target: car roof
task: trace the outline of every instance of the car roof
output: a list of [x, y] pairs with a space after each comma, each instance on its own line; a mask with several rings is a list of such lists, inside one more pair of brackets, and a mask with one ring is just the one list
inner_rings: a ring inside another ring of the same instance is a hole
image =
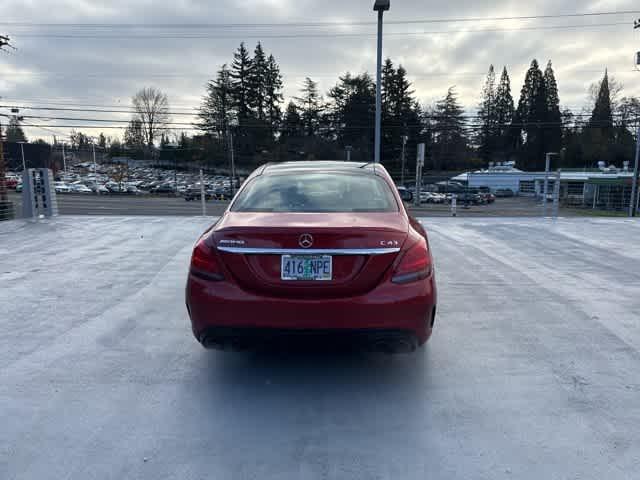
[[297, 161], [295, 162], [271, 163], [263, 166], [257, 173], [259, 175], [280, 174], [304, 171], [349, 171], [354, 172], [356, 171], [384, 175], [388, 173], [382, 165], [378, 164], [363, 162], [329, 161]]

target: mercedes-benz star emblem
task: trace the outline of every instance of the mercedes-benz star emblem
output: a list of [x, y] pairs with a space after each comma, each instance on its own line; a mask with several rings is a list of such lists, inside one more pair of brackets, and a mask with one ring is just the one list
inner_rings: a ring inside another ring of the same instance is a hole
[[311, 234], [304, 234], [300, 236], [299, 240], [299, 244], [302, 248], [307, 249], [313, 246], [314, 240]]

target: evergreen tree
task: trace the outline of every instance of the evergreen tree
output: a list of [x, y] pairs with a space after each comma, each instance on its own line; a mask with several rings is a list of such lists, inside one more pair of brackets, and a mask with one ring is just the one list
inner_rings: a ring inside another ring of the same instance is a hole
[[382, 71], [381, 93], [382, 99], [382, 159], [392, 158], [394, 146], [393, 115], [395, 108], [393, 104], [393, 99], [395, 98], [396, 70], [390, 58], [386, 58]]
[[393, 107], [391, 99], [394, 95], [394, 90], [396, 78], [396, 71], [390, 58], [387, 58], [382, 69], [382, 83], [381, 88], [383, 112], [383, 121], [392, 115]]
[[457, 99], [454, 87], [450, 87], [445, 98], [437, 103], [434, 112], [433, 133], [434, 137], [433, 154], [433, 162], [435, 170], [451, 169], [467, 166], [467, 153], [468, 142], [465, 133], [465, 127], [464, 112]]
[[404, 135], [409, 138], [407, 154], [409, 157], [415, 148], [416, 139], [421, 128], [420, 121], [420, 113], [416, 106], [411, 83], [407, 78], [407, 72], [401, 64], [395, 69], [391, 60], [387, 59], [384, 65], [382, 73], [382, 99], [383, 103], [382, 118], [382, 159], [385, 164], [394, 169], [400, 168], [401, 154]]
[[105, 149], [106, 148], [107, 140], [104, 134], [104, 133], [101, 132], [99, 135], [98, 140], [98, 146], [103, 149]]
[[544, 140], [544, 127], [548, 117], [547, 104], [547, 97], [544, 76], [539, 67], [538, 61], [534, 59], [526, 75], [516, 114], [516, 121], [521, 129], [519, 141], [520, 146], [519, 153], [520, 158], [523, 162], [525, 169], [532, 170], [537, 170], [544, 168], [545, 154], [549, 151]]
[[301, 137], [304, 135], [304, 128], [298, 107], [294, 102], [289, 102], [284, 118], [280, 141], [283, 143], [291, 139]]
[[479, 107], [478, 114], [479, 120], [481, 125], [478, 136], [478, 150], [481, 158], [486, 161], [491, 160], [496, 151], [499, 133], [498, 129], [497, 106], [497, 95], [496, 91], [494, 66], [491, 64], [482, 92], [482, 99]]
[[266, 87], [265, 91], [266, 95], [265, 101], [266, 107], [267, 119], [271, 129], [272, 134], [279, 129], [279, 125], [281, 120], [281, 112], [280, 105], [283, 101], [283, 97], [282, 92], [283, 84], [279, 66], [276, 61], [273, 55], [270, 55], [267, 61]]
[[181, 131], [179, 139], [179, 147], [184, 150], [189, 148], [190, 144], [190, 140], [186, 133]]
[[27, 142], [27, 139], [18, 119], [15, 117], [11, 117], [8, 124], [6, 131], [6, 138], [5, 136], [7, 142]]
[[318, 91], [317, 83], [307, 77], [301, 90], [302, 97], [296, 97], [300, 107], [302, 121], [304, 125], [306, 135], [312, 137], [317, 135], [319, 131], [320, 116], [323, 110], [322, 99]]
[[[495, 113], [497, 132], [497, 141], [496, 148], [498, 157], [503, 161], [507, 160], [514, 143], [514, 130], [511, 126], [514, 115], [514, 103], [511, 91], [510, 80], [506, 66], [504, 66], [501, 78], [496, 90]], [[515, 133], [519, 136], [519, 130]]]
[[368, 158], [372, 151], [374, 139], [375, 105], [375, 83], [368, 74], [353, 76], [348, 73], [339, 79], [339, 83], [329, 92], [330, 104], [329, 115], [330, 121], [329, 130], [334, 132], [334, 139], [338, 141], [341, 147], [349, 145], [364, 158]]
[[413, 96], [414, 92], [411, 88], [411, 84], [407, 78], [407, 72], [401, 64], [395, 72], [394, 81], [394, 85], [390, 99], [390, 103], [393, 109], [393, 114], [396, 119], [402, 121], [406, 115], [410, 112], [414, 103]]
[[612, 82], [608, 75], [607, 70], [599, 86], [593, 112], [582, 133], [581, 140], [583, 145], [585, 166], [594, 167], [600, 160], [608, 164], [620, 164], [625, 160], [630, 160], [629, 152], [633, 151], [632, 147], [624, 147], [630, 143], [631, 136], [626, 128], [614, 128], [612, 100]]
[[209, 81], [207, 85], [207, 93], [204, 98], [200, 107], [198, 128], [206, 133], [220, 137], [224, 136], [227, 132], [233, 118], [234, 112], [234, 88], [231, 77], [231, 73], [225, 63], [218, 73], [215, 81]]
[[605, 71], [605, 74], [601, 83], [596, 101], [588, 126], [591, 128], [597, 128], [601, 129], [604, 136], [610, 136], [613, 125], [612, 104], [610, 90], [608, 71]]
[[233, 102], [236, 113], [239, 126], [244, 127], [251, 115], [250, 100], [250, 79], [252, 75], [252, 71], [253, 63], [243, 41], [235, 54], [230, 73], [232, 89]]
[[248, 75], [248, 85], [247, 98], [249, 105], [257, 119], [261, 121], [265, 119], [266, 103], [267, 91], [266, 93], [268, 70], [268, 63], [264, 51], [260, 42], [255, 47], [254, 56], [251, 62], [251, 68]]
[[549, 61], [544, 74], [544, 79], [546, 98], [547, 112], [545, 134], [545, 141], [546, 147], [549, 152], [559, 152], [562, 147], [562, 116], [560, 108], [560, 103], [558, 91], [558, 87], [551, 61]]

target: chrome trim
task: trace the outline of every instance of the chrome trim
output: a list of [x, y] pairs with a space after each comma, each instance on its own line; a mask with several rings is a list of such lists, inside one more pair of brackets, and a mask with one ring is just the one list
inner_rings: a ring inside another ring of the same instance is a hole
[[344, 256], [357, 256], [355, 255], [372, 256], [399, 253], [401, 248], [382, 248], [360, 249], [287, 249], [265, 248], [256, 248], [226, 247], [218, 246], [217, 249], [222, 252], [235, 254], [256, 255], [321, 255]]

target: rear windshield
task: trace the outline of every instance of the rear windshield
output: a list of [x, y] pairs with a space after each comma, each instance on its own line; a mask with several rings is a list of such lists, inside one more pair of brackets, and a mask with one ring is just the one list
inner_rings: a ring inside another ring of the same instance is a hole
[[237, 212], [305, 212], [312, 213], [335, 212], [389, 212], [398, 211], [398, 206], [389, 185], [382, 179], [376, 176], [367, 174], [331, 173], [299, 173], [294, 174], [258, 176], [244, 188], [230, 210]]

